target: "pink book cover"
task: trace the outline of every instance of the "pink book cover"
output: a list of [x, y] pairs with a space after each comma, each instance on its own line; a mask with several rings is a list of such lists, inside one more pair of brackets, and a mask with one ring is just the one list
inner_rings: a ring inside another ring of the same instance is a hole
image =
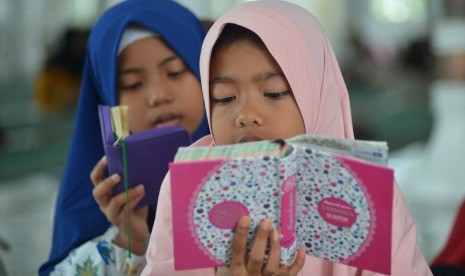
[[393, 170], [387, 167], [305, 146], [296, 146], [290, 155], [283, 157], [274, 156], [222, 158], [217, 159], [175, 162], [170, 164], [173, 211], [174, 254], [176, 270], [224, 266], [230, 263], [232, 239], [235, 226], [240, 216], [249, 215], [251, 219], [248, 244], [249, 248], [257, 226], [264, 217], [270, 218], [274, 228], [281, 228], [281, 263], [291, 264], [298, 249], [304, 246], [308, 255], [388, 275], [391, 269], [391, 239], [393, 199]]

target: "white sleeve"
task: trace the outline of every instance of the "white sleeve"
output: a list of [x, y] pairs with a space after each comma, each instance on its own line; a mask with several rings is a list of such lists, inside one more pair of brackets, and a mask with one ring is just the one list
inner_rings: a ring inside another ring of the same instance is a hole
[[68, 256], [54, 267], [54, 271], [50, 275], [96, 275], [100, 276], [111, 275], [139, 275], [146, 264], [145, 256], [138, 256], [131, 253], [131, 257], [129, 257], [128, 250], [117, 246], [112, 242], [118, 231], [116, 227], [112, 226], [103, 235], [98, 237], [83, 244], [79, 247], [72, 250]]

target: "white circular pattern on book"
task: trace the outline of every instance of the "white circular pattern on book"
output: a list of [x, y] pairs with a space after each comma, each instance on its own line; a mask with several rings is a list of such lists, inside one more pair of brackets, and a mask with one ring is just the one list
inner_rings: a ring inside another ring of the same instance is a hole
[[[261, 219], [267, 217], [271, 219], [273, 228], [279, 228], [281, 187], [277, 183], [282, 181], [278, 175], [278, 163], [275, 158], [266, 156], [261, 158], [240, 158], [229, 161], [220, 166], [205, 182], [204, 186], [198, 193], [192, 209], [194, 229], [200, 245], [205, 253], [214, 259], [224, 264], [230, 264], [233, 237], [235, 225], [241, 215], [249, 215], [251, 219], [251, 225], [249, 233], [249, 241], [251, 240]], [[295, 249], [295, 245], [282, 251], [282, 256], [289, 255], [288, 259], [281, 259], [285, 263], [290, 263], [293, 257], [288, 253]], [[255, 206], [249, 209], [245, 206]], [[250, 250], [250, 241], [247, 248]]]
[[302, 226], [296, 228], [298, 240], [306, 247], [307, 254], [337, 262], [346, 262], [354, 258], [370, 243], [375, 225], [374, 211], [370, 199], [364, 192], [364, 188], [352, 173], [343, 166], [339, 160], [330, 155], [322, 155], [310, 149], [297, 150], [297, 157], [299, 170], [297, 184], [297, 198], [298, 204], [297, 224]]

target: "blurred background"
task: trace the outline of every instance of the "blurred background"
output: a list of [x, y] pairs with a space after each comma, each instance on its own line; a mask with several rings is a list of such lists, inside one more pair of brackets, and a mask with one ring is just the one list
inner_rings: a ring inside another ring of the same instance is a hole
[[[462, 157], [465, 153], [465, 0], [289, 0], [309, 10], [321, 21], [331, 41], [339, 61], [350, 94], [356, 138], [388, 141], [390, 148], [390, 166], [394, 168], [397, 180], [417, 225], [418, 240], [428, 262], [441, 250], [447, 238], [459, 205], [465, 198], [465, 163]], [[36, 275], [39, 265], [46, 260], [50, 247], [54, 203], [70, 143], [88, 32], [97, 18], [118, 0], [0, 0], [0, 275]], [[206, 27], [227, 10], [244, 1], [240, 0], [179, 0], [205, 22]]]

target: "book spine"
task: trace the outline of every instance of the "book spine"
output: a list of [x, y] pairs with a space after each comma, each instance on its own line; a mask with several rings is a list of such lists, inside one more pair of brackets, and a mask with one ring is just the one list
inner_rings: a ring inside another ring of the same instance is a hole
[[296, 175], [294, 174], [284, 180], [281, 187], [282, 188], [281, 207], [281, 233], [282, 237], [281, 242], [281, 246], [284, 248], [290, 248], [294, 244], [295, 238], [296, 216]]

